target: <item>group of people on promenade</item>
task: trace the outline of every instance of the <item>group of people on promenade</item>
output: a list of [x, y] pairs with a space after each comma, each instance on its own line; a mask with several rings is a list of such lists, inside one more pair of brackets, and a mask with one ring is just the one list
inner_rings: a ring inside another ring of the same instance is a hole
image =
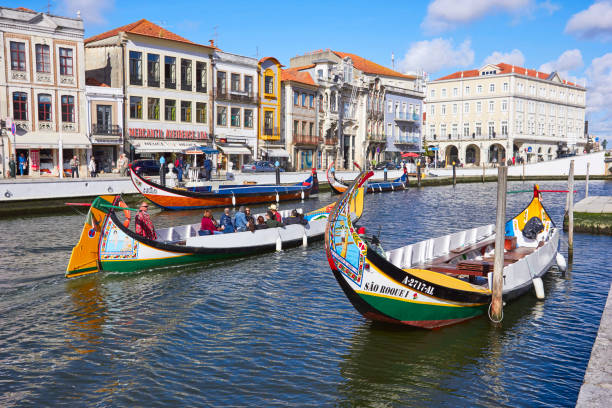
[[[214, 219], [211, 209], [205, 209], [198, 234], [201, 236], [207, 235], [222, 234], [249, 231], [253, 232], [262, 229], [282, 227], [288, 225], [296, 224], [307, 225], [308, 221], [304, 219], [303, 215], [294, 208], [290, 216], [283, 219], [275, 204], [271, 204], [263, 217], [261, 214], [255, 219], [249, 207], [241, 206], [234, 216], [231, 215], [229, 208], [225, 208], [223, 213], [218, 221]], [[148, 212], [148, 203], [144, 200], [139, 207], [139, 211], [135, 218], [135, 233], [151, 240], [157, 239], [157, 235], [152, 221]]]

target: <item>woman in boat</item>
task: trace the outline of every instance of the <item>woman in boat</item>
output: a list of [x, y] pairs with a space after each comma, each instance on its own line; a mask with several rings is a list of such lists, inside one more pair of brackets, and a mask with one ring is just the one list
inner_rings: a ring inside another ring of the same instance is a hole
[[297, 209], [293, 209], [290, 217], [287, 217], [284, 222], [285, 225], [299, 224], [303, 225], [307, 225], [308, 223], [305, 219], [304, 221], [303, 215], [298, 212]]
[[219, 222], [220, 228], [224, 233], [232, 233], [236, 231], [235, 227], [234, 220], [231, 216], [229, 208], [225, 208]]
[[239, 210], [238, 211], [235, 216], [234, 221], [236, 229], [237, 232], [241, 232], [246, 231], [248, 222], [246, 216], [246, 211], [244, 206], [240, 206]]
[[259, 217], [258, 215], [256, 229], [267, 229], [268, 227], [268, 226], [265, 221], [264, 217], [260, 215]]
[[206, 235], [219, 234], [223, 232], [219, 231], [216, 222], [212, 216], [211, 210], [205, 209], [203, 217], [201, 221], [201, 227], [199, 231], [199, 235]]
[[157, 237], [154, 226], [147, 211], [148, 211], [148, 204], [143, 201], [139, 207], [139, 211], [135, 218], [135, 232], [140, 235], [148, 239], [155, 240]]
[[255, 225], [256, 225], [256, 221], [251, 213], [251, 211], [249, 207], [246, 207], [245, 211], [245, 215], [247, 223], [250, 222], [254, 223], [252, 224]]

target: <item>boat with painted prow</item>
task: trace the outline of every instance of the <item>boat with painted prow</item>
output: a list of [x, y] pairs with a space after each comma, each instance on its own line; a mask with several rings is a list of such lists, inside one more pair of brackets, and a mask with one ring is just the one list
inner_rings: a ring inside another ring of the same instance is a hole
[[292, 185], [258, 184], [237, 185], [233, 184], [218, 184], [215, 188], [211, 185], [184, 188], [163, 186], [139, 175], [131, 169], [130, 176], [135, 188], [144, 196], [158, 207], [169, 210], [185, 210], [259, 203], [275, 202], [305, 199], [318, 191], [318, 183], [316, 171], [312, 169], [312, 174], [305, 181]]
[[[130, 220], [120, 220], [119, 213], [130, 213], [120, 196], [99, 196], [91, 205], [79, 241], [73, 249], [65, 277], [76, 277], [102, 271], [126, 272], [161, 267], [249, 256], [296, 246], [305, 245], [323, 238], [328, 216], [335, 203], [303, 215], [307, 225], [297, 224], [259, 230], [199, 236], [200, 223], [183, 225], [157, 230], [157, 238], [153, 240], [142, 237], [129, 228]], [[363, 190], [352, 202], [349, 210], [355, 219], [360, 216], [363, 208]], [[279, 211], [284, 218], [291, 214], [287, 211]]]
[[[329, 217], [325, 238], [326, 254], [335, 278], [355, 308], [368, 319], [431, 329], [456, 323], [486, 314], [492, 299], [492, 283], [495, 234], [493, 224], [466, 230], [440, 237], [426, 240], [388, 251], [382, 249], [376, 239], [369, 240], [358, 233], [347, 213], [347, 204], [355, 192], [373, 173], [362, 172], [341, 198]], [[542, 204], [540, 192], [536, 184], [532, 201], [524, 210], [505, 224], [505, 236], [503, 299], [509, 301], [529, 291], [556, 261], [560, 234]]]
[[[404, 174], [398, 178], [397, 178], [392, 181], [370, 182], [367, 183], [364, 188], [367, 193], [385, 192], [392, 191], [403, 190], [407, 188], [408, 179], [407, 178], [406, 170], [404, 168]], [[326, 174], [328, 182], [333, 192], [337, 194], [342, 194], [348, 189], [348, 185], [343, 182], [336, 179], [333, 169], [333, 162], [331, 162], [328, 167]]]

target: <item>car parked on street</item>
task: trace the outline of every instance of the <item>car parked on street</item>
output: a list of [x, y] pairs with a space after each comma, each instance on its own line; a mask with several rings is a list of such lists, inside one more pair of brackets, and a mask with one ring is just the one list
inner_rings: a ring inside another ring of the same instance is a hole
[[399, 169], [402, 167], [398, 164], [393, 162], [388, 161], [384, 161], [375, 165], [374, 169], [377, 170], [382, 170], [386, 168], [389, 170]]
[[[272, 162], [266, 161], [253, 161], [242, 165], [241, 170], [243, 172], [274, 172], [276, 168]], [[281, 172], [286, 171], [282, 168], [279, 168]]]
[[[139, 159], [132, 162], [132, 167], [137, 174], [144, 176], [158, 176], [160, 169], [160, 165], [158, 160], [150, 159]], [[174, 168], [173, 171], [174, 173], [178, 173], [177, 169]]]

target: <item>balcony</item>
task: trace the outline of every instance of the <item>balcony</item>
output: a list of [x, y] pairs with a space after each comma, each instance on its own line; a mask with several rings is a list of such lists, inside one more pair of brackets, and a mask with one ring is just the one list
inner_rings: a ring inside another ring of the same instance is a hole
[[264, 127], [263, 130], [261, 137], [262, 140], [275, 141], [279, 141], [280, 139], [280, 131], [278, 127], [270, 128]]
[[294, 134], [293, 138], [294, 144], [299, 145], [318, 145], [319, 141], [317, 136], [312, 135], [300, 134]]
[[120, 136], [122, 135], [122, 131], [120, 126], [116, 125], [104, 125], [92, 124], [92, 134], [95, 135], [116, 136]]
[[419, 114], [415, 113], [403, 112], [397, 112], [395, 115], [395, 121], [399, 121], [418, 122], [419, 120]]
[[336, 146], [338, 143], [338, 138], [336, 137], [328, 137], [324, 138], [324, 144], [328, 146]]

